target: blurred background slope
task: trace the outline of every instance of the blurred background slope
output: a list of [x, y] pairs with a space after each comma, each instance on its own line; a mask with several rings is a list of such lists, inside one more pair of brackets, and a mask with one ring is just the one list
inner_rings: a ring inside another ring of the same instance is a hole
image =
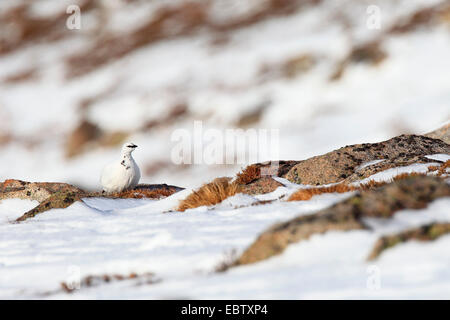
[[[437, 128], [450, 119], [450, 1], [428, 0], [198, 0], [104, 0], [53, 0], [31, 1], [9, 0], [0, 2], [0, 180], [15, 178], [30, 181], [49, 181], [68, 182], [90, 189], [98, 188], [98, 176], [103, 165], [118, 156], [118, 147], [126, 140], [132, 140], [141, 147], [134, 154], [143, 171], [143, 182], [171, 184], [194, 187], [217, 176], [235, 174], [241, 166], [174, 165], [170, 159], [173, 143], [170, 139], [171, 133], [178, 128], [192, 129], [194, 120], [203, 120], [205, 128], [280, 128], [280, 159], [303, 159], [347, 144], [378, 141], [403, 133], [423, 133]], [[81, 30], [66, 29], [67, 6], [77, 4], [81, 10]], [[370, 15], [366, 11], [371, 4], [380, 7], [381, 29], [368, 29], [366, 22]]]

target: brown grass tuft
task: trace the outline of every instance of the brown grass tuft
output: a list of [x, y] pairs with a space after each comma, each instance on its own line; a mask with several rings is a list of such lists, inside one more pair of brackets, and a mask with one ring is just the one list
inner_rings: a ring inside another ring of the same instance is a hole
[[183, 212], [189, 209], [195, 208], [203, 206], [209, 206], [217, 204], [221, 202], [227, 198], [235, 195], [240, 192], [241, 188], [237, 183], [230, 183], [231, 178], [225, 177], [221, 178], [216, 178], [213, 182], [206, 184], [201, 187], [197, 191], [193, 191], [187, 198], [181, 201], [177, 210]]
[[288, 201], [304, 201], [309, 200], [315, 195], [317, 195], [325, 193], [343, 193], [347, 192], [354, 191], [358, 188], [357, 187], [348, 185], [346, 184], [337, 184], [339, 185], [335, 185], [327, 187], [311, 188], [305, 189], [301, 189], [296, 192], [292, 194]]
[[313, 196], [318, 195], [325, 193], [343, 193], [355, 191], [362, 191], [375, 189], [385, 185], [394, 181], [398, 181], [407, 178], [415, 176], [424, 176], [427, 174], [417, 173], [406, 173], [400, 174], [396, 176], [390, 181], [383, 181], [379, 182], [372, 180], [366, 183], [356, 186], [345, 184], [337, 184], [332, 186], [303, 189], [299, 190], [293, 194], [291, 196], [287, 201], [303, 201], [310, 200]]
[[438, 166], [429, 166], [428, 168], [428, 172], [431, 172], [438, 171], [440, 167]]
[[260, 178], [261, 178], [261, 168], [255, 165], [250, 165], [245, 168], [242, 172], [237, 174], [236, 184], [245, 185], [250, 183]]

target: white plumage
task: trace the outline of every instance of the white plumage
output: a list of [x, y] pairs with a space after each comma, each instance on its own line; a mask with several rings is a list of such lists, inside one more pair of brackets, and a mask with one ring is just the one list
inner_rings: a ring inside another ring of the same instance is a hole
[[131, 189], [138, 185], [140, 178], [140, 170], [132, 156], [132, 153], [137, 146], [133, 143], [125, 143], [122, 149], [121, 159], [106, 166], [103, 170], [101, 177], [101, 184], [104, 191], [108, 193], [121, 192], [125, 190]]

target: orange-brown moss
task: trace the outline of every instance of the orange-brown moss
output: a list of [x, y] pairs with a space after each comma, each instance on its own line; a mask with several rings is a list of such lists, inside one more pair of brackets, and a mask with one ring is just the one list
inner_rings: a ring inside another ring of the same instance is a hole
[[293, 194], [291, 196], [288, 200], [289, 201], [303, 201], [310, 200], [313, 196], [318, 195], [325, 193], [343, 193], [347, 192], [354, 191], [358, 188], [345, 184], [337, 184], [339, 185], [335, 185], [327, 187], [312, 188], [302, 189], [299, 190]]
[[16, 183], [19, 180], [13, 179], [7, 179], [3, 182], [3, 186], [5, 190], [9, 185]]
[[440, 167], [438, 166], [429, 166], [428, 168], [428, 172], [431, 172], [438, 171]]
[[441, 176], [446, 173], [448, 167], [449, 169], [450, 165], [450, 160], [448, 160], [443, 164], [441, 165], [438, 171], [438, 176]]
[[189, 209], [195, 208], [203, 206], [209, 206], [217, 204], [221, 202], [227, 198], [236, 194], [240, 192], [241, 188], [237, 183], [231, 183], [229, 178], [216, 178], [213, 182], [206, 184], [201, 187], [197, 191], [193, 191], [187, 198], [181, 201], [177, 210], [183, 212]]

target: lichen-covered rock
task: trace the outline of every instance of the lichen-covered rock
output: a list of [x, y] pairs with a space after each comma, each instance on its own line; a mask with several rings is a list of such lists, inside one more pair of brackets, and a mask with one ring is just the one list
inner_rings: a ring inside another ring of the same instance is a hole
[[425, 135], [426, 136], [434, 139], [438, 139], [442, 140], [448, 144], [450, 144], [450, 122], [448, 123], [442, 127]]
[[[450, 154], [450, 145], [441, 140], [417, 135], [402, 135], [383, 142], [370, 144], [359, 144], [344, 147], [334, 151], [299, 162], [289, 170], [285, 177], [292, 182], [302, 184], [317, 185], [334, 183], [343, 181], [350, 177], [350, 181], [354, 181], [384, 170], [389, 168], [416, 163], [421, 163], [432, 162], [423, 156], [428, 155], [442, 153]], [[365, 169], [365, 172], [358, 172], [358, 167], [373, 160], [384, 160], [384, 161]]]
[[33, 182], [27, 182], [19, 180], [9, 179], [0, 184], [0, 200], [4, 199], [15, 198], [35, 200], [41, 202], [48, 198], [52, 195], [56, 193], [68, 193], [66, 192], [80, 193], [85, 192], [77, 187], [64, 183]]
[[57, 192], [52, 195], [48, 198], [41, 202], [38, 206], [27, 212], [17, 219], [16, 218], [16, 222], [21, 222], [34, 217], [39, 214], [51, 209], [62, 208], [67, 208], [75, 202], [87, 195], [83, 192], [74, 192], [68, 191], [70, 192]]
[[149, 185], [143, 184], [139, 185], [132, 190], [130, 190], [115, 194], [105, 194], [98, 192], [87, 192], [77, 187], [64, 183], [32, 182], [27, 182], [19, 180], [9, 179], [0, 184], [0, 200], [14, 198], [36, 200], [40, 202], [38, 206], [27, 212], [17, 219], [16, 222], [20, 222], [33, 217], [48, 210], [56, 208], [66, 208], [75, 202], [88, 197], [126, 198], [139, 198], [160, 199], [171, 195], [184, 189], [178, 187], [165, 184], [157, 185]]
[[237, 175], [236, 183], [240, 185], [243, 193], [252, 195], [269, 193], [284, 185], [283, 184], [273, 179], [272, 176], [278, 176], [280, 177], [284, 175], [295, 165], [300, 161], [280, 161], [275, 163], [267, 162], [250, 165]]
[[397, 211], [403, 209], [417, 209], [426, 207], [429, 202], [441, 197], [450, 196], [450, 185], [440, 178], [416, 175], [386, 185], [374, 190], [363, 191], [352, 197], [337, 204], [310, 215], [303, 215], [283, 223], [278, 224], [261, 234], [258, 238], [241, 256], [236, 262], [236, 265], [253, 263], [281, 253], [289, 244], [308, 239], [311, 235], [326, 232], [332, 230], [345, 230], [368, 229], [362, 218], [369, 217], [389, 218]]
[[274, 191], [279, 187], [284, 186], [281, 183], [268, 176], [266, 176], [258, 179], [249, 184], [245, 185], [241, 188], [241, 192], [247, 194], [251, 195], [264, 194], [269, 193]]
[[255, 184], [258, 179], [265, 176], [276, 176], [285, 178], [294, 183], [313, 185], [320, 185], [341, 182], [355, 182], [387, 169], [405, 166], [417, 163], [428, 163], [436, 162], [425, 157], [426, 155], [442, 153], [450, 154], [450, 145], [443, 141], [448, 131], [444, 126], [434, 136], [442, 139], [435, 139], [427, 136], [411, 135], [402, 135], [380, 143], [350, 145], [331, 152], [304, 160], [279, 161], [279, 165], [275, 166], [269, 162], [253, 164], [249, 166], [238, 175], [238, 182], [247, 185]]
[[437, 162], [422, 156], [412, 156], [406, 160], [403, 158], [398, 158], [382, 160], [380, 162], [369, 164], [363, 167], [356, 167], [354, 172], [347, 177], [344, 181], [347, 183], [356, 182], [369, 177], [375, 174], [389, 169], [402, 167], [417, 163], [428, 163]]
[[177, 192], [184, 190], [184, 188], [182, 188], [165, 184], [141, 184], [130, 190], [124, 191], [119, 193], [109, 194], [97, 193], [99, 194], [91, 194], [88, 196], [100, 196], [109, 198], [122, 199], [127, 198], [144, 199], [142, 198], [151, 199], [159, 199], [167, 197]]
[[372, 251], [369, 255], [368, 260], [373, 260], [379, 257], [382, 252], [399, 244], [407, 242], [412, 240], [424, 242], [433, 241], [437, 239], [442, 236], [450, 234], [450, 223], [436, 223], [424, 225], [419, 227], [396, 234], [384, 236], [379, 239], [376, 243]]

